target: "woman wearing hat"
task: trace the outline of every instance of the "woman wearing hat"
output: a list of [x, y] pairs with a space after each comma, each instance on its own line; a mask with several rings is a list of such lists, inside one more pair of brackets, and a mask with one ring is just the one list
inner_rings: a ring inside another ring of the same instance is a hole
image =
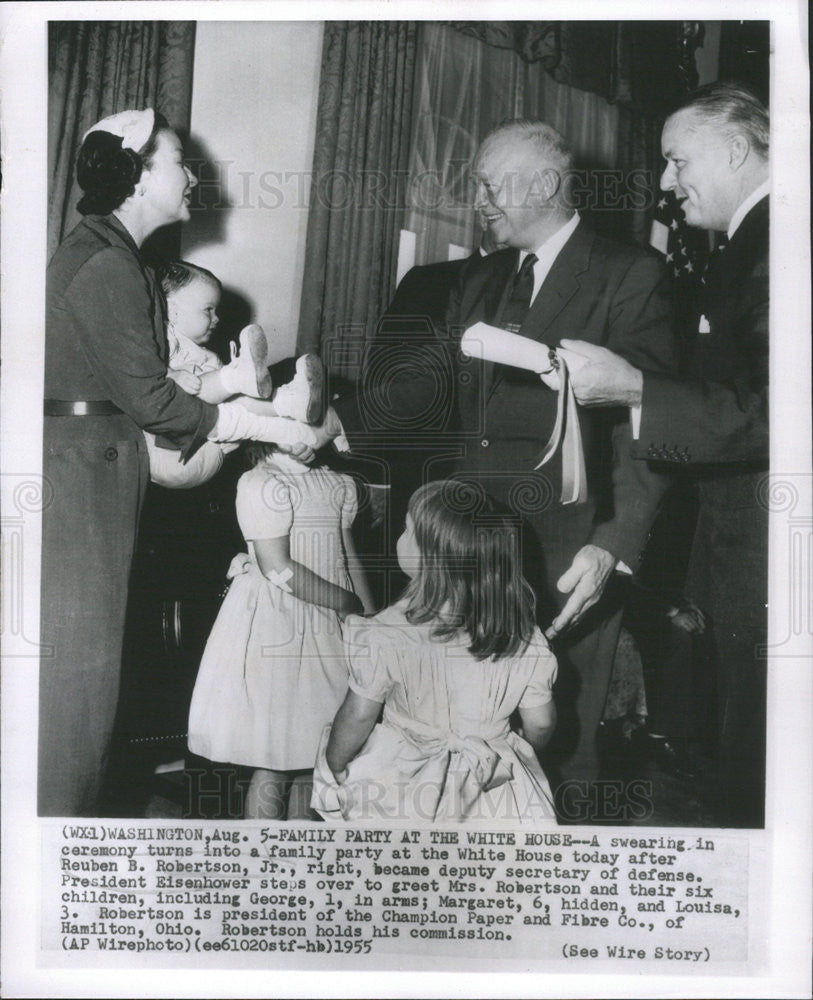
[[58, 248], [48, 268], [46, 326], [44, 464], [46, 502], [43, 513], [42, 624], [39, 731], [39, 814], [76, 816], [95, 814], [117, 704], [128, 578], [149, 470], [142, 429], [154, 433], [189, 460], [207, 439], [223, 442], [250, 438], [299, 447], [300, 454], [321, 443], [310, 428], [286, 419], [258, 417], [234, 403], [210, 405], [184, 392], [167, 376], [163, 297], [139, 250], [145, 239], [159, 227], [189, 219], [189, 198], [196, 181], [184, 163], [181, 142], [164, 118], [150, 110], [124, 112], [101, 121], [85, 134], [77, 162], [77, 178], [84, 195], [77, 206], [84, 217]]

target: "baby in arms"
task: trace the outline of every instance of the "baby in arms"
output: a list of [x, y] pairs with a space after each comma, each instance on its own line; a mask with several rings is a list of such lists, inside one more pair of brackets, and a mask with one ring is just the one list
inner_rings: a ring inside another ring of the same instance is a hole
[[[179, 260], [168, 265], [158, 274], [167, 300], [168, 375], [186, 392], [214, 405], [235, 398], [248, 410], [262, 416], [288, 417], [304, 423], [319, 424], [323, 415], [323, 368], [317, 355], [307, 354], [297, 359], [294, 379], [274, 391], [268, 368], [268, 343], [262, 328], [254, 323], [240, 332], [240, 350], [231, 342], [231, 361], [225, 366], [215, 353], [205, 347], [218, 323], [217, 313], [222, 287], [216, 276], [204, 268]], [[191, 487], [206, 481], [216, 473], [222, 464], [223, 455], [238, 445], [207, 441], [186, 464], [182, 462], [178, 451], [162, 447], [151, 434], [145, 432], [152, 481], [171, 488]]]

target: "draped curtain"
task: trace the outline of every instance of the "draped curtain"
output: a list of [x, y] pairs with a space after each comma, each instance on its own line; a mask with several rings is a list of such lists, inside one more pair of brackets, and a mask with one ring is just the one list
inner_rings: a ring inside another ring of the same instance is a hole
[[[633, 127], [631, 114], [592, 93], [558, 83], [546, 71], [545, 58], [527, 60], [511, 45], [493, 45], [476, 32], [461, 31], [449, 24], [429, 23], [421, 25], [421, 41], [416, 88], [415, 124], [410, 162], [410, 180], [405, 228], [416, 235], [415, 262], [422, 263], [447, 259], [450, 244], [469, 251], [479, 243], [480, 234], [472, 208], [473, 196], [469, 170], [480, 141], [498, 122], [517, 117], [545, 120], [567, 136], [573, 147], [579, 169], [592, 172], [616, 169], [618, 173], [645, 162], [641, 136]], [[603, 210], [594, 194], [598, 187], [585, 179], [578, 184], [583, 190], [581, 208], [597, 212]], [[516, 40], [517, 28], [512, 28], [510, 35], [498, 34], [498, 40]], [[538, 45], [526, 44], [526, 49], [540, 54], [544, 32]]]
[[601, 233], [641, 244], [647, 240], [660, 166], [659, 136], [665, 108], [687, 89], [687, 67], [693, 64], [693, 50], [686, 49], [685, 22], [334, 22], [326, 24], [298, 343], [298, 351], [320, 351], [331, 373], [355, 379], [365, 341], [394, 292], [400, 232], [418, 264], [464, 255], [479, 243], [469, 175], [473, 156], [484, 135], [499, 122], [512, 117], [544, 118], [569, 138], [577, 158], [575, 205]]
[[693, 51], [698, 43], [691, 28], [692, 22], [672, 21], [606, 21], [524, 22], [444, 22], [456, 31], [476, 38], [489, 46], [514, 51], [526, 61], [536, 63], [559, 83], [596, 94], [613, 103], [626, 104], [643, 113], [662, 114], [683, 94], [697, 84]]
[[190, 115], [195, 23], [187, 21], [82, 22], [50, 22], [49, 27], [49, 200], [48, 251], [50, 256], [68, 231], [72, 229], [80, 217], [74, 207], [82, 194], [75, 180], [75, 162], [84, 132], [100, 118], [130, 108], [156, 107], [175, 128], [188, 129]]
[[[702, 22], [678, 21], [604, 21], [520, 22], [445, 22], [449, 28], [493, 48], [507, 50], [536, 68], [536, 78], [546, 95], [543, 116], [568, 137], [577, 153], [578, 165], [593, 173], [588, 179], [587, 201], [579, 207], [591, 214], [591, 225], [613, 237], [643, 243], [647, 240], [661, 170], [660, 137], [663, 122], [670, 109], [698, 83], [695, 52], [703, 40]], [[601, 151], [587, 133], [604, 126], [617, 128], [614, 158], [608, 162], [614, 172], [607, 173], [603, 154], [609, 152], [609, 145]], [[550, 112], [547, 97], [555, 96], [560, 109]], [[608, 105], [618, 110], [614, 125], [607, 115]]]
[[356, 348], [363, 345], [367, 323], [384, 311], [391, 293], [397, 259], [398, 233], [402, 223], [412, 115], [413, 83], [417, 46], [417, 28], [413, 22], [327, 22], [325, 29], [316, 129], [316, 136], [297, 351], [322, 350], [324, 360], [334, 375], [355, 376], [360, 359]]

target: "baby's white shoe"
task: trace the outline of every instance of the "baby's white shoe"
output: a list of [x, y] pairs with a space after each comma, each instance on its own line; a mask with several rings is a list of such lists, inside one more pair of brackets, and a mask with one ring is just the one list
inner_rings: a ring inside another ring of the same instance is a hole
[[262, 328], [256, 324], [251, 324], [242, 330], [239, 337], [240, 346], [239, 355], [233, 341], [230, 346], [232, 361], [221, 370], [222, 384], [227, 391], [260, 399], [267, 399], [273, 391], [273, 383], [268, 370], [268, 345], [266, 336]]
[[274, 408], [278, 415], [292, 418], [313, 425], [321, 424], [324, 416], [324, 369], [321, 361], [316, 354], [306, 354], [297, 359], [295, 376], [290, 382], [278, 388], [272, 400]]

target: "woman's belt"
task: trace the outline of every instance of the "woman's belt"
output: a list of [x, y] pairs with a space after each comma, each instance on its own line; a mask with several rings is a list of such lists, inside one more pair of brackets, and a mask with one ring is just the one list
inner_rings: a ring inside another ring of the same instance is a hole
[[72, 401], [52, 399], [44, 399], [44, 416], [58, 417], [65, 416], [106, 416], [122, 414], [122, 410], [109, 400]]

